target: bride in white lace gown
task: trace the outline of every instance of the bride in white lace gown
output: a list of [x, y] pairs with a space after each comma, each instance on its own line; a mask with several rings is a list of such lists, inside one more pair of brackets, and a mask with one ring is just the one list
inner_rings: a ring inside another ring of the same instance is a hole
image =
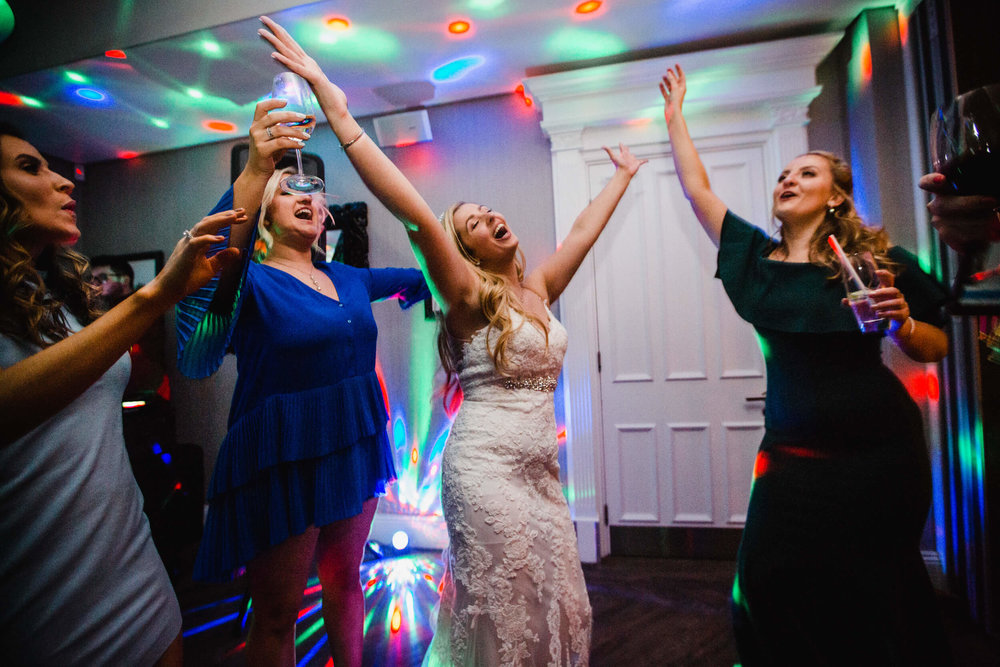
[[566, 347], [566, 329], [550, 314], [548, 338], [536, 325], [514, 315], [515, 329], [508, 348], [509, 378], [499, 376], [487, 349], [485, 327], [464, 342], [457, 341], [459, 378], [465, 397], [443, 454], [442, 497], [450, 541], [436, 633], [424, 661], [424, 665], [587, 665], [592, 616], [576, 546], [576, 538], [559, 478], [558, 449], [552, 397]]
[[270, 21], [261, 35], [275, 47], [274, 59], [308, 81], [344, 151], [369, 189], [405, 226], [415, 252], [445, 315], [440, 350], [450, 387], [461, 385], [465, 398], [445, 448], [442, 477], [443, 508], [451, 540], [436, 634], [424, 663], [430, 665], [579, 667], [589, 663], [591, 613], [568, 509], [559, 481], [552, 395], [566, 346], [566, 332], [547, 309], [561, 294], [612, 215], [634, 174], [643, 163], [620, 144], [617, 152], [604, 148], [616, 172], [577, 218], [565, 239], [536, 269], [526, 274], [518, 239], [503, 215], [483, 205], [461, 202], [452, 205], [439, 219], [407, 179], [367, 136], [348, 110], [346, 96], [284, 29]]

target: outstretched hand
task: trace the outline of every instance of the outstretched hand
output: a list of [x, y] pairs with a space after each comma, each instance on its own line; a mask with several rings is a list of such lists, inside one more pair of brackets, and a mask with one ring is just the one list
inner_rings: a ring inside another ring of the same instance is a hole
[[239, 258], [241, 250], [231, 247], [225, 249], [211, 257], [207, 257], [207, 253], [213, 244], [223, 242], [226, 238], [218, 233], [224, 227], [235, 224], [241, 224], [247, 222], [247, 215], [244, 209], [238, 209], [221, 212], [205, 217], [184, 234], [178, 242], [163, 268], [147, 286], [155, 297], [165, 299], [169, 302], [175, 302], [204, 285], [221, 270]]
[[258, 34], [276, 49], [271, 55], [274, 59], [307, 81], [315, 92], [321, 87], [333, 94], [328, 99], [336, 111], [347, 111], [347, 101], [346, 96], [341, 89], [331, 82], [314, 59], [310, 56], [282, 26], [266, 16], [261, 16], [260, 20], [267, 27], [258, 29]]
[[680, 65], [676, 65], [674, 69], [668, 68], [666, 73], [662, 78], [659, 88], [665, 102], [664, 109], [664, 115], [665, 119], [668, 124], [675, 115], [680, 116], [683, 102], [686, 92], [686, 77]]
[[638, 170], [642, 165], [647, 163], [648, 159], [639, 159], [632, 154], [627, 147], [620, 143], [619, 146], [619, 152], [617, 157], [611, 149], [607, 147], [603, 147], [610, 159], [617, 169], [622, 170], [631, 178]]

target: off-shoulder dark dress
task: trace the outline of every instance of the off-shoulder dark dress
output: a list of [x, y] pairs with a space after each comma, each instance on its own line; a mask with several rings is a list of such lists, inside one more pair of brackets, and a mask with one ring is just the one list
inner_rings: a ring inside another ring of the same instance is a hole
[[[723, 222], [717, 272], [738, 314], [756, 328], [768, 370], [764, 437], [759, 450], [733, 590], [734, 625], [743, 666], [772, 665], [882, 665], [945, 665], [949, 662], [931, 585], [918, 545], [931, 500], [931, 481], [921, 413], [902, 383], [881, 360], [882, 334], [860, 334], [851, 312], [840, 304], [844, 294], [841, 281], [830, 279], [830, 271], [817, 265], [768, 260], [773, 242], [760, 230], [729, 212]], [[898, 264], [896, 285], [903, 292], [915, 319], [940, 325], [945, 289], [920, 269], [915, 257], [900, 248], [891, 248], [888, 256]]]

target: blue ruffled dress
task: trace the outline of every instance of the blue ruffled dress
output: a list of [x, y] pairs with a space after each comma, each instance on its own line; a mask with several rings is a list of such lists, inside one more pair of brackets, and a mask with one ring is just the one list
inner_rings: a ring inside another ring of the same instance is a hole
[[[375, 367], [377, 329], [370, 302], [398, 297], [404, 309], [430, 295], [418, 269], [361, 269], [337, 263], [315, 263], [334, 283], [340, 300], [330, 298], [276, 268], [247, 261], [234, 304], [212, 304], [217, 279], [177, 305], [178, 368], [189, 377], [205, 377], [216, 371], [228, 349], [236, 353], [238, 374], [228, 422], [229, 430], [221, 446], [207, 495], [209, 511], [194, 574], [201, 581], [225, 581], [259, 553], [312, 526], [320, 526], [361, 513], [363, 501], [384, 493], [386, 484], [395, 478], [395, 469], [386, 429], [388, 417]], [[232, 208], [232, 189], [218, 203], [212, 212]]]

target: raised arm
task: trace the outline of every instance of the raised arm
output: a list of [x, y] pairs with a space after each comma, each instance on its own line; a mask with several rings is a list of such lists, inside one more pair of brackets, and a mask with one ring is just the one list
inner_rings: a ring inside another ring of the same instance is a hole
[[349, 112], [345, 93], [329, 80], [317, 64], [282, 27], [267, 17], [260, 17], [267, 29], [261, 29], [258, 33], [274, 47], [273, 58], [309, 82], [331, 127], [363, 182], [388, 210], [404, 224], [419, 262], [430, 280], [435, 295], [446, 310], [455, 307], [479, 309], [477, 292], [478, 279], [463, 258], [426, 202], [403, 174], [364, 133], [361, 127]]
[[104, 374], [171, 305], [206, 282], [218, 271], [238, 257], [237, 250], [228, 249], [208, 259], [205, 255], [210, 246], [224, 239], [217, 233], [222, 227], [246, 221], [246, 216], [232, 211], [225, 211], [205, 218], [193, 227], [178, 243], [161, 272], [142, 288], [82, 330], [9, 367], [0, 369], [0, 445], [8, 443], [40, 425], [66, 407]]
[[659, 86], [665, 102], [664, 110], [674, 163], [685, 195], [689, 201], [698, 220], [715, 245], [719, 245], [721, 230], [727, 207], [723, 201], [712, 191], [707, 172], [695, 148], [682, 113], [682, 106], [686, 90], [686, 78], [679, 64], [675, 70], [668, 69]]
[[616, 156], [610, 148], [604, 148], [616, 169], [608, 183], [579, 215], [558, 249], [529, 274], [525, 282], [527, 286], [538, 293], [546, 295], [550, 303], [554, 303], [560, 296], [605, 227], [634, 175], [647, 160], [639, 160], [623, 145], [619, 144], [619, 152]]

